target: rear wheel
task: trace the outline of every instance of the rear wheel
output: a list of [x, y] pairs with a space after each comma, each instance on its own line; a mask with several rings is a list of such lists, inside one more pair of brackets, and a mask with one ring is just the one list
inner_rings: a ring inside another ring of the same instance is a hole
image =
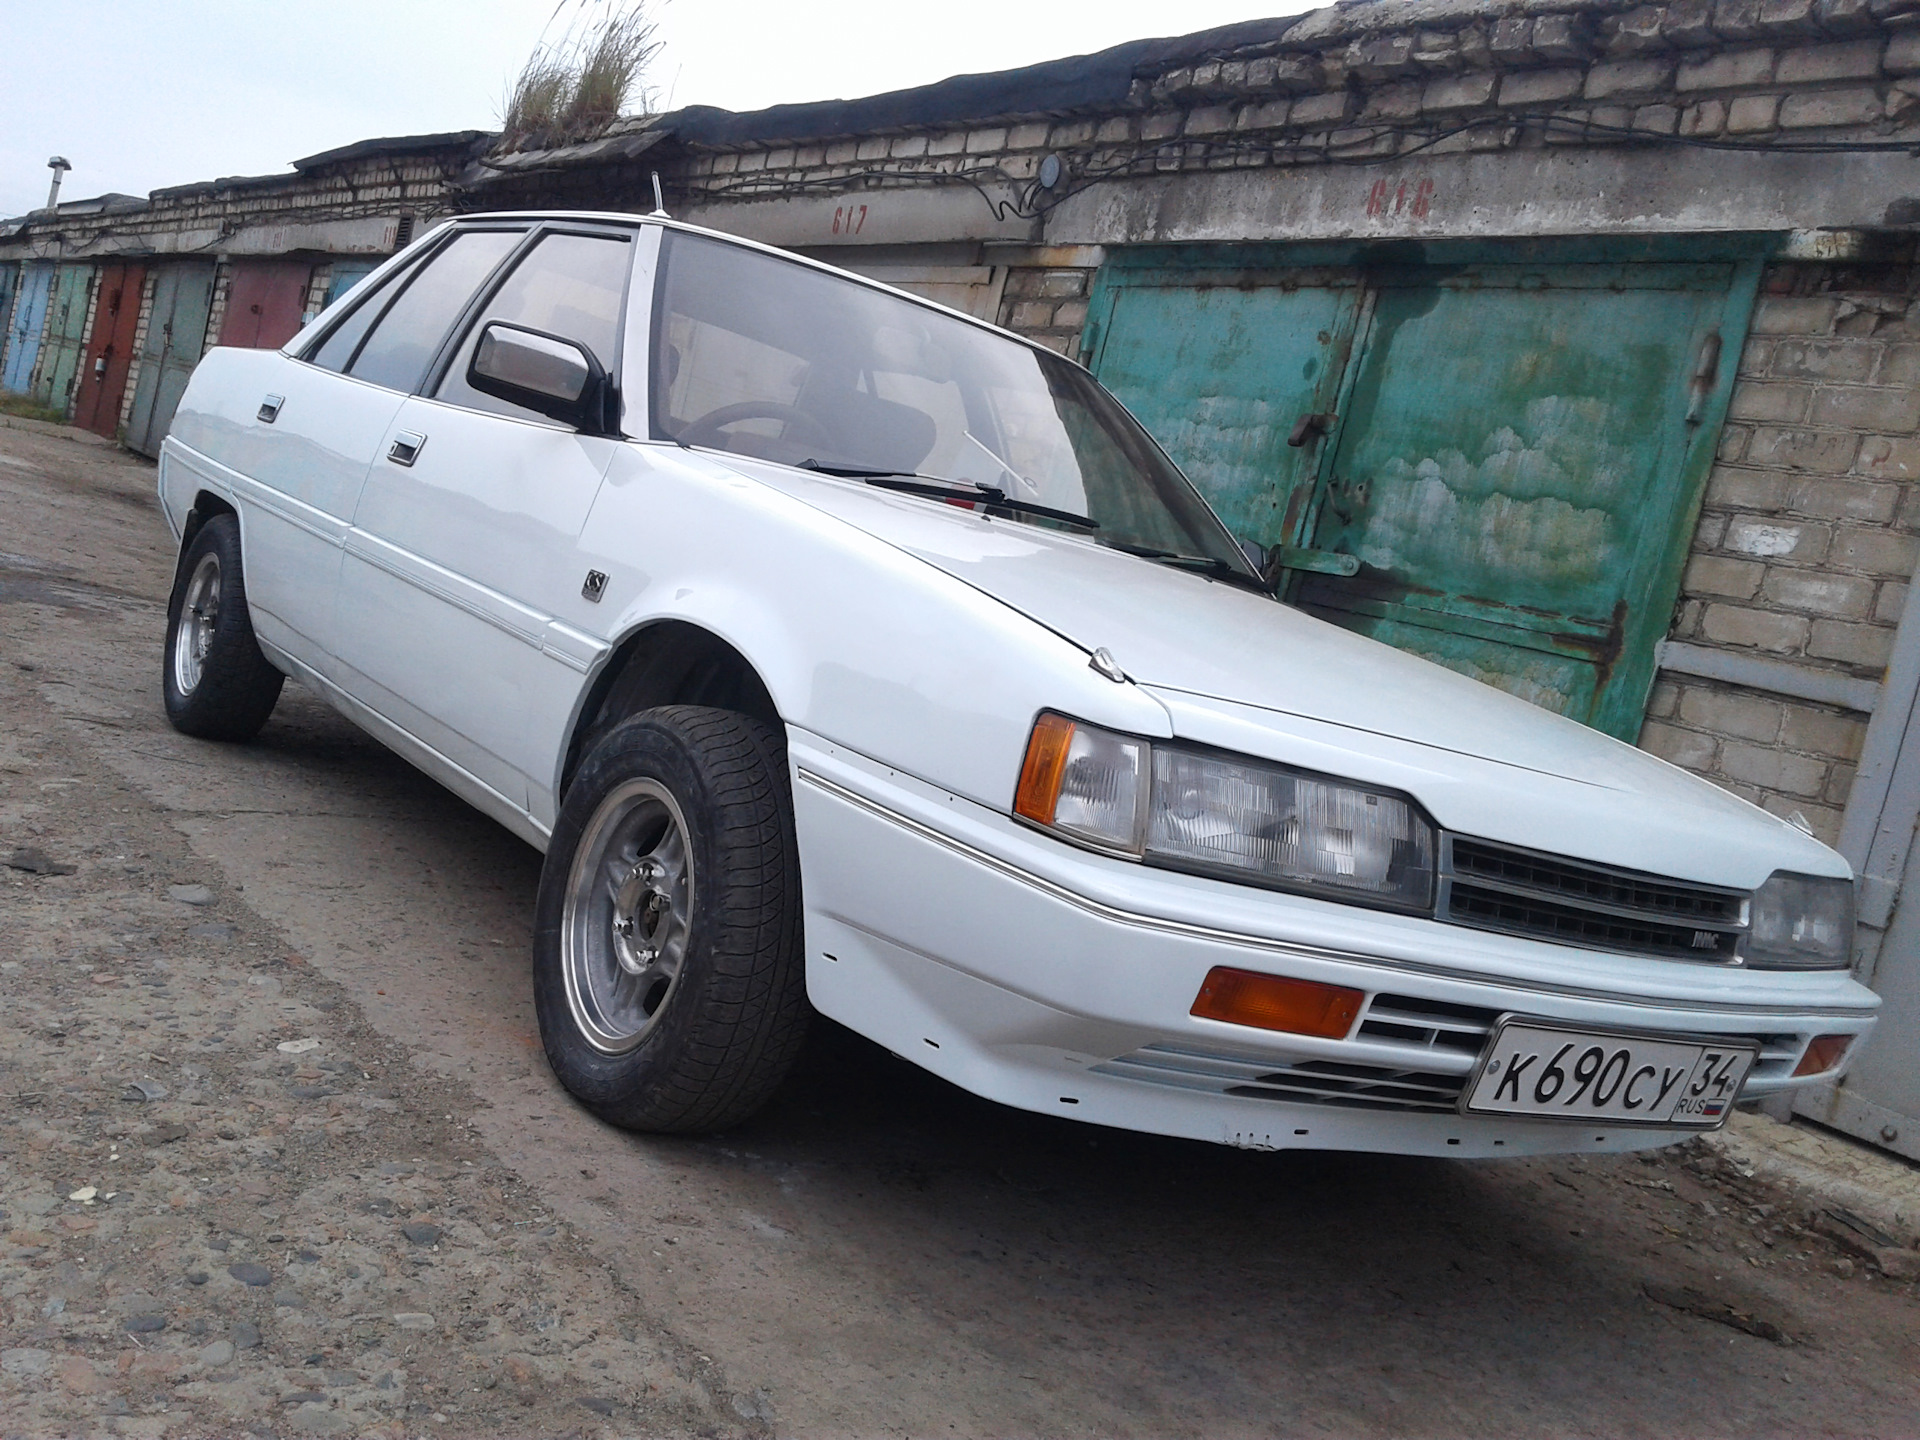
[[560, 812], [544, 865], [536, 917], [534, 968], [536, 1006], [546, 1053], [559, 1080], [594, 1113], [626, 1128], [668, 1132], [714, 1131], [741, 1122], [766, 1102], [789, 1070], [807, 1027], [797, 858], [781, 737], [775, 728], [732, 711], [674, 705], [644, 712], [603, 735], [583, 761]]
[[200, 527], [182, 555], [170, 601], [163, 667], [164, 702], [170, 722], [181, 732], [201, 738], [236, 741], [252, 739], [274, 710], [285, 676], [265, 659], [255, 638], [246, 599], [237, 519], [220, 513]]

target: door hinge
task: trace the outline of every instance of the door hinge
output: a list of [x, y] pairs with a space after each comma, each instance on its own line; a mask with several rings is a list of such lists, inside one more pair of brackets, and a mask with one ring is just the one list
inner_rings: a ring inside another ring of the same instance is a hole
[[1356, 556], [1307, 548], [1275, 545], [1270, 551], [1268, 567], [1271, 573], [1286, 569], [1302, 570], [1323, 574], [1349, 577], [1358, 573], [1359, 562]]

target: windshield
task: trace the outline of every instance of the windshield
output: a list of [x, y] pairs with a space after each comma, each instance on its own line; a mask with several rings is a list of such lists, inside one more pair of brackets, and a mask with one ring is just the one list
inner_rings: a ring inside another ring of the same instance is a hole
[[652, 421], [655, 437], [885, 483], [903, 478], [920, 482], [906, 487], [937, 502], [948, 489], [983, 494], [978, 506], [998, 516], [1084, 535], [1101, 543], [1157, 555], [1196, 557], [1244, 576], [1253, 573], [1230, 533], [1136, 423], [1080, 366], [936, 310], [797, 263], [684, 231], [665, 234], [654, 313]]

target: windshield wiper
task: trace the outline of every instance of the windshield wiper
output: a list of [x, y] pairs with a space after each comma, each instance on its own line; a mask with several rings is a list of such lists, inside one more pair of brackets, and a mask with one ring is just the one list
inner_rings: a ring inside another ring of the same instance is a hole
[[1263, 579], [1217, 557], [1191, 555], [1114, 540], [1102, 540], [1101, 544], [1125, 553], [1175, 567], [1194, 570], [1206, 575], [1270, 597], [1274, 590]]
[[796, 467], [841, 478], [859, 479], [872, 486], [933, 498], [983, 504], [990, 508], [1046, 518], [1090, 530], [1100, 529], [1099, 524], [1089, 517], [1008, 496], [1001, 488], [972, 481], [952, 481], [913, 472], [883, 471], [826, 465], [808, 458]]

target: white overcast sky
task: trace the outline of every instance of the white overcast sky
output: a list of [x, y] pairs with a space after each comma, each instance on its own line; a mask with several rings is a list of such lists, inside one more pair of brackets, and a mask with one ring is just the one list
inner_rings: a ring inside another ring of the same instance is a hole
[[[497, 126], [503, 93], [555, 13], [556, 0], [56, 0], [0, 5], [0, 217], [44, 205], [53, 153], [72, 161], [62, 198], [151, 189], [223, 176], [283, 172], [293, 159], [365, 138]], [[1181, 33], [1312, 8], [1301, 0], [1093, 0], [1048, 4], [1025, 0], [965, 0], [943, 5], [890, 0], [658, 0], [659, 35], [664, 44], [652, 77], [663, 101], [750, 110], [777, 103], [858, 96], [1095, 50], [1130, 39]]]

